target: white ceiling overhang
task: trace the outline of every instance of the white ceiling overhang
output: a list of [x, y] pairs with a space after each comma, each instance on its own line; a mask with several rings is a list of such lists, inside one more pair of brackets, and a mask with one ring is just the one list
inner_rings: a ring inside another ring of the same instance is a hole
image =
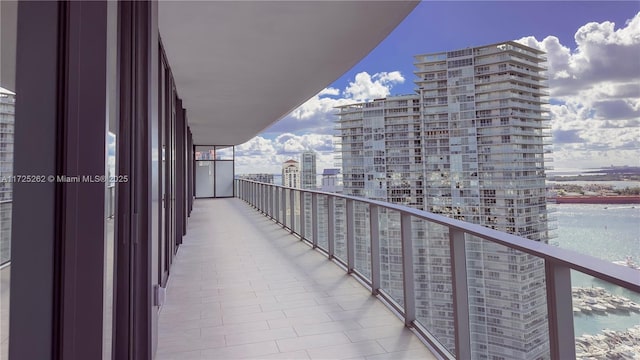
[[165, 1], [159, 1], [159, 23], [160, 33], [175, 80], [178, 93], [187, 112], [188, 120], [196, 144], [236, 145], [247, 141], [306, 101], [351, 68], [381, 42], [417, 5], [416, 1]]

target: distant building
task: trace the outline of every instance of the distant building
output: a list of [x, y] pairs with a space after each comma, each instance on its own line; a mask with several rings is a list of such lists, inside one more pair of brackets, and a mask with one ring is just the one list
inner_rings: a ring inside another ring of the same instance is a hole
[[262, 174], [244, 174], [239, 176], [239, 178], [254, 181], [265, 183], [273, 184], [274, 182], [274, 175], [272, 174], [260, 173]]
[[12, 197], [12, 181], [9, 180], [13, 174], [13, 161], [14, 155], [13, 151], [14, 139], [15, 105], [15, 93], [0, 87], [0, 265], [10, 259], [11, 246], [11, 227]]
[[[546, 203], [545, 156], [549, 136], [548, 95], [543, 52], [512, 41], [502, 43], [453, 51], [414, 56], [416, 93], [338, 107], [338, 129], [342, 147], [344, 193], [405, 205], [547, 243], [550, 238]], [[543, 260], [515, 250], [469, 237], [466, 244], [472, 357], [479, 359], [529, 359], [548, 358], [549, 338], [545, 293], [545, 271]], [[438, 226], [416, 222], [413, 229], [414, 246], [422, 251], [417, 257], [416, 279], [423, 279], [416, 286], [417, 316], [447, 348], [454, 349], [454, 333], [451, 292], [452, 282], [449, 261], [449, 233]], [[390, 288], [395, 299], [402, 299], [402, 273], [392, 270], [382, 276], [383, 287]], [[383, 255], [381, 261], [386, 266], [400, 268], [393, 258], [402, 252], [399, 245], [385, 248], [389, 255]], [[388, 216], [388, 232], [399, 232], [399, 217]]]
[[195, 154], [195, 160], [215, 160], [216, 158], [215, 153], [216, 155], [214, 148], [210, 150], [200, 151], [196, 151]]
[[322, 185], [321, 190], [327, 192], [342, 193], [342, 183], [339, 177], [340, 175], [340, 169], [334, 168], [329, 169], [324, 169], [322, 176]]
[[300, 188], [301, 182], [301, 176], [298, 162], [294, 160], [289, 160], [283, 163], [282, 172], [282, 182], [283, 186], [287, 187]]
[[310, 150], [302, 152], [301, 159], [302, 185], [302, 188], [315, 190], [317, 188], [317, 184], [316, 173], [317, 175], [316, 166], [316, 152]]

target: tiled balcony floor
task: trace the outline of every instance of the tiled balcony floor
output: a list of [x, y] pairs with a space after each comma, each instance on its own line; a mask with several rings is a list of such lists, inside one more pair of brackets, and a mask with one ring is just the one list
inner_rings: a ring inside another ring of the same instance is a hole
[[436, 359], [413, 333], [403, 326], [403, 322], [355, 280], [332, 262], [238, 199], [197, 200], [188, 227], [188, 234], [180, 248], [171, 271], [166, 302], [160, 312], [157, 359], [228, 359], [232, 358], [273, 359]]

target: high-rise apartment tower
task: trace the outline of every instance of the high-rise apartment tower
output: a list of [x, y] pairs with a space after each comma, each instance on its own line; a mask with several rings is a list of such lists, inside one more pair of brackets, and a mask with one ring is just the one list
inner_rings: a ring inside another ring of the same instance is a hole
[[301, 181], [300, 171], [299, 166], [297, 161], [293, 160], [289, 160], [284, 162], [282, 168], [282, 185], [286, 187], [300, 188]]
[[[548, 97], [544, 52], [510, 41], [502, 43], [453, 51], [414, 56], [416, 94], [393, 97], [339, 107], [338, 127], [342, 145], [344, 193], [402, 204], [525, 237], [533, 241], [548, 242], [549, 230], [545, 191], [545, 154], [549, 136]], [[478, 359], [534, 359], [549, 357], [543, 262], [537, 258], [476, 239], [466, 238], [472, 356]], [[414, 241], [419, 249], [416, 266], [418, 318], [434, 330], [434, 336], [451, 350], [454, 345], [448, 234], [434, 226], [417, 223], [413, 226]], [[398, 223], [389, 220], [389, 232], [398, 230]], [[391, 271], [387, 280], [391, 285], [396, 277]], [[393, 269], [393, 255], [385, 259]], [[387, 249], [390, 255], [399, 249]]]
[[315, 190], [317, 188], [317, 184], [316, 161], [316, 152], [310, 150], [306, 150], [301, 155], [301, 161], [302, 183], [302, 188]]

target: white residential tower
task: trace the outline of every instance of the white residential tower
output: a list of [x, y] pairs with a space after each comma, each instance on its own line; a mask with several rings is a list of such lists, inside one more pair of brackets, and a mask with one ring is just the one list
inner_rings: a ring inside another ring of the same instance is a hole
[[[549, 137], [548, 96], [544, 52], [510, 41], [502, 43], [453, 51], [415, 56], [416, 94], [393, 97], [339, 107], [338, 127], [342, 145], [344, 193], [402, 204], [525, 237], [534, 241], [548, 242], [549, 231], [545, 192], [545, 155]], [[535, 359], [549, 356], [543, 260], [476, 239], [466, 238], [471, 336], [473, 357], [479, 359]], [[418, 249], [415, 262], [418, 317], [448, 349], [453, 349], [453, 319], [448, 234], [436, 226], [416, 222], [413, 227]], [[399, 249], [391, 248], [381, 251], [384, 261], [393, 270]], [[399, 276], [390, 270], [382, 280], [392, 289]], [[390, 234], [399, 230], [399, 224], [390, 217], [385, 231]], [[401, 290], [394, 297], [402, 298]]]

